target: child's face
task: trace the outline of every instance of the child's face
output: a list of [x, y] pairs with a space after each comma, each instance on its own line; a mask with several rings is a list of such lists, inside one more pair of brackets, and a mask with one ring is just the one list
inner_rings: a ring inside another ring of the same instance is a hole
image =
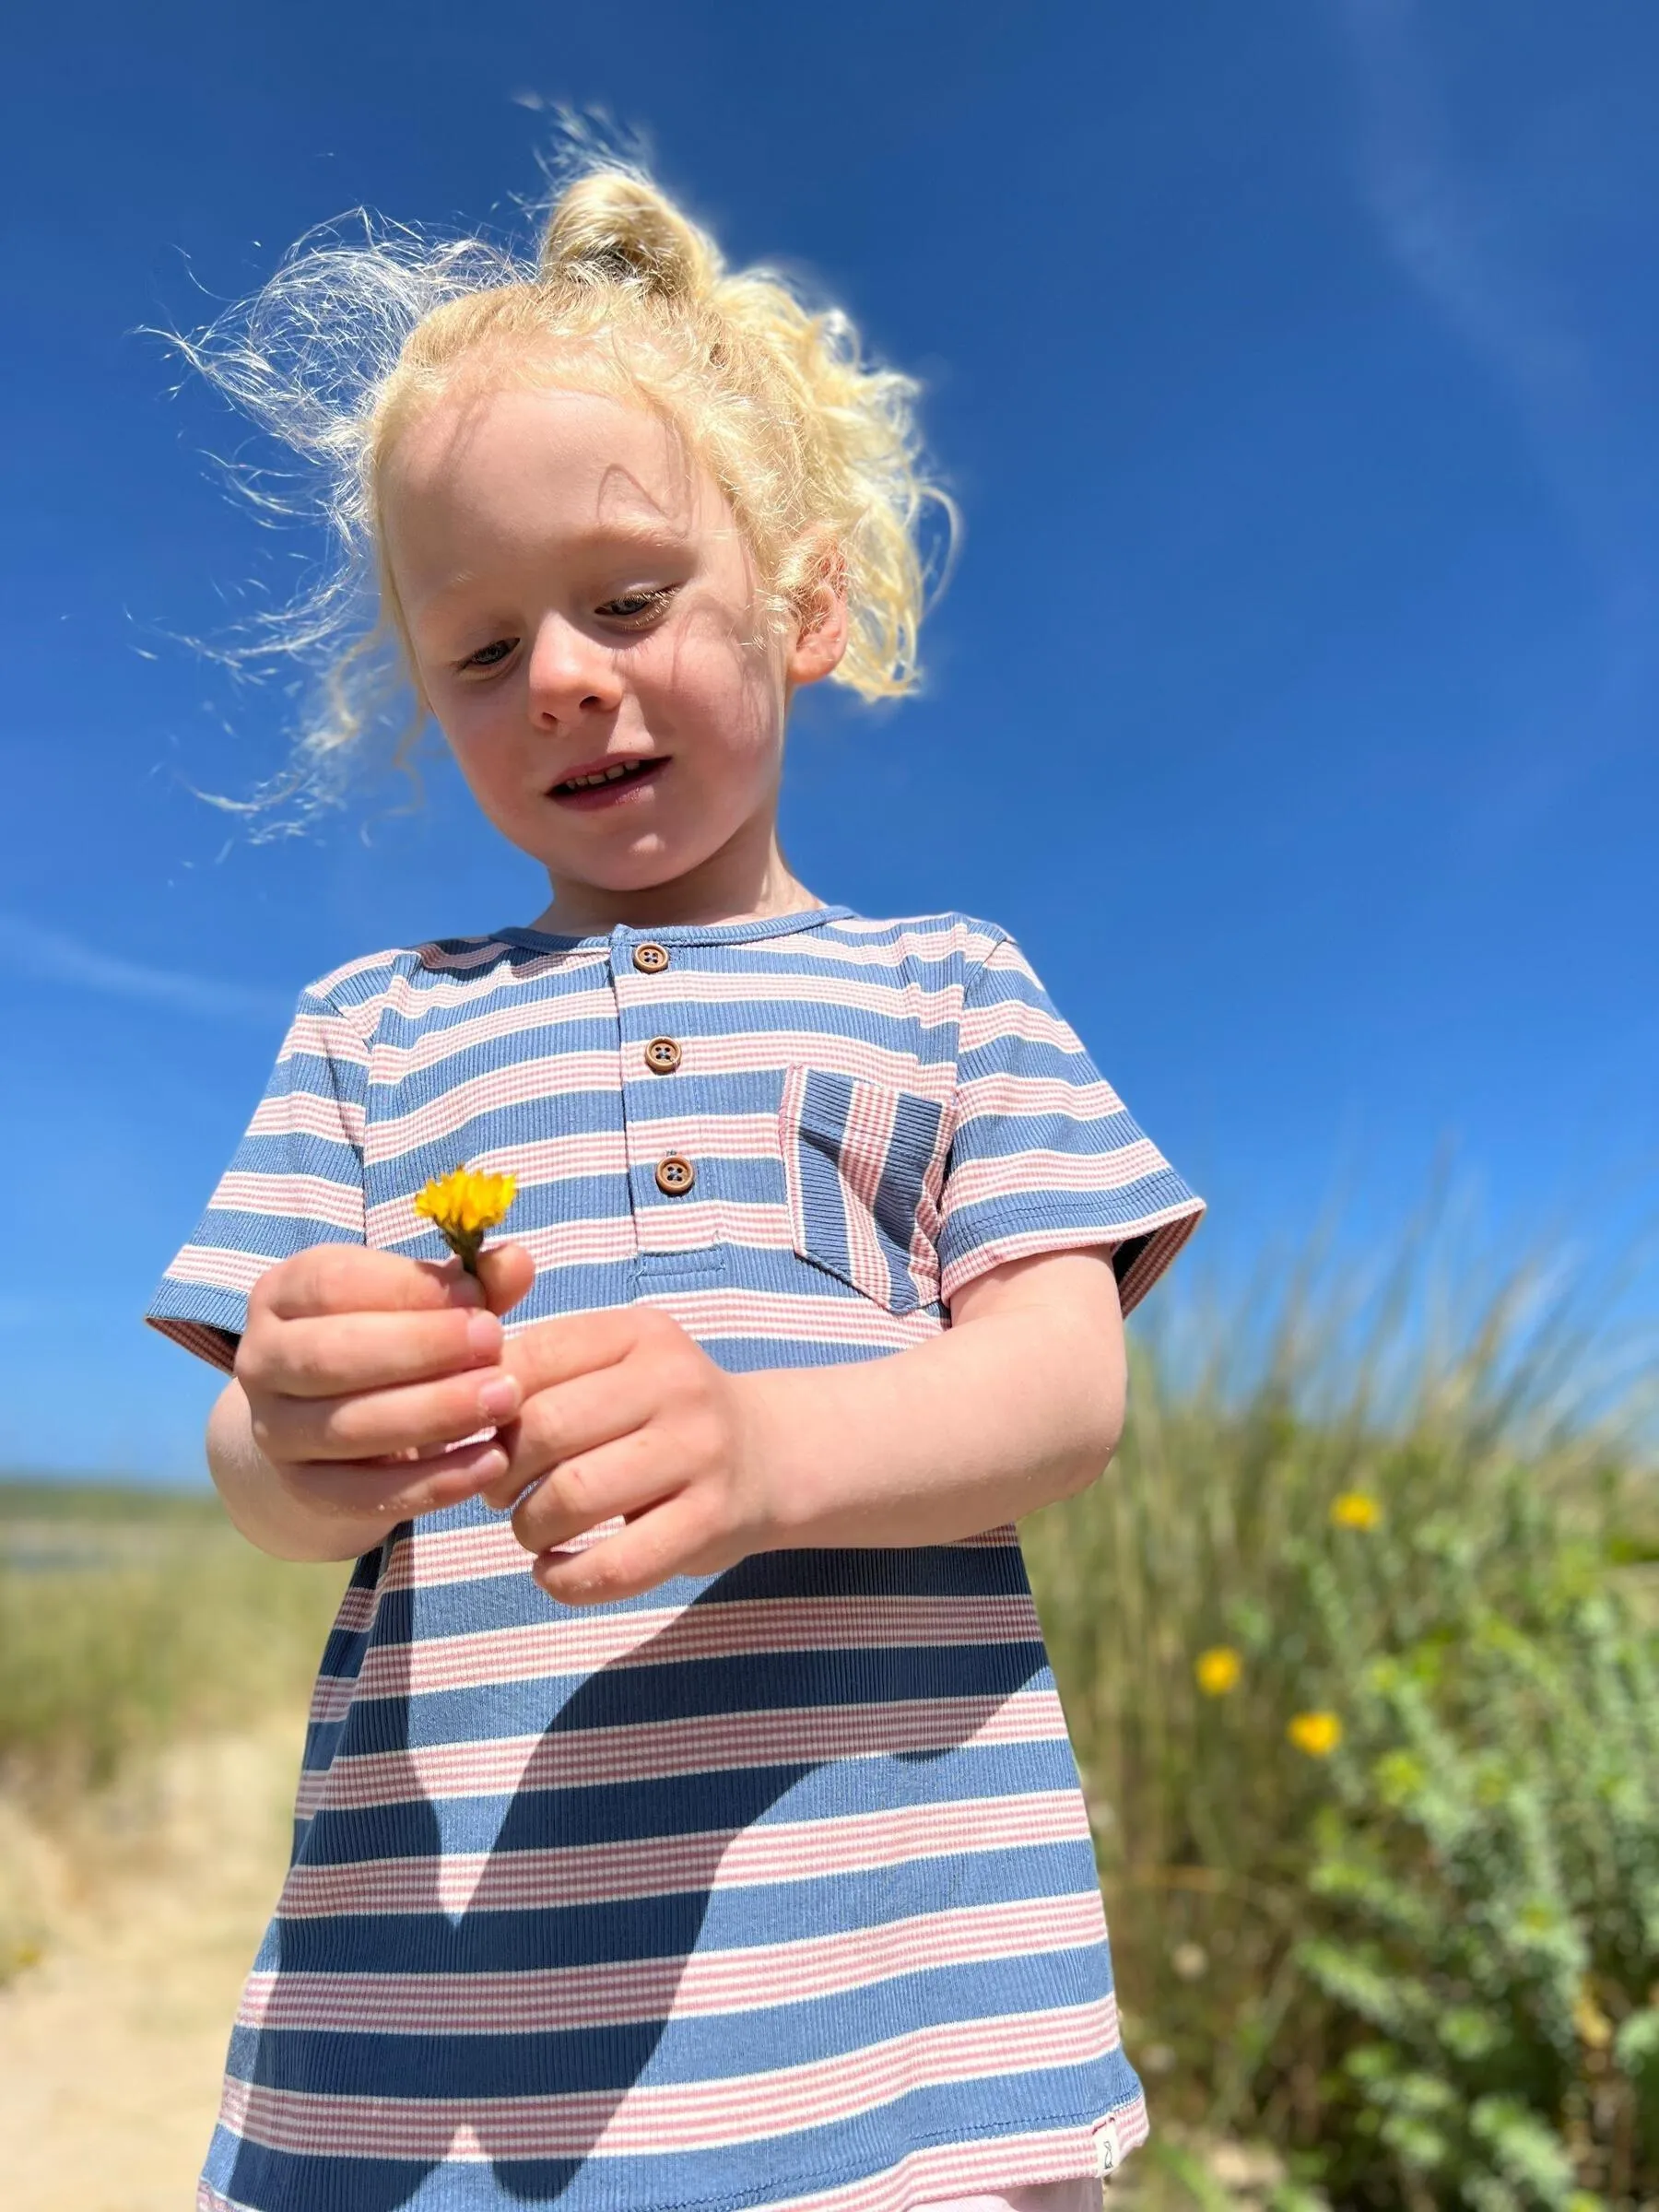
[[763, 621], [754, 562], [723, 492], [657, 416], [594, 394], [473, 384], [446, 395], [403, 430], [386, 462], [380, 493], [386, 554], [424, 692], [482, 809], [502, 834], [546, 866], [554, 884], [623, 894], [669, 883], [772, 841], [787, 704], [794, 686], [830, 673], [845, 644], [844, 609], [827, 593], [814, 625], [778, 635]]

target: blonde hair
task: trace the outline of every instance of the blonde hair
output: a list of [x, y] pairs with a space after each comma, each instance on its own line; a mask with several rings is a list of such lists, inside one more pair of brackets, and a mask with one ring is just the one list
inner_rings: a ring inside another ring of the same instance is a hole
[[[378, 489], [382, 467], [402, 428], [463, 369], [613, 394], [655, 408], [710, 472], [728, 500], [757, 564], [764, 609], [776, 624], [798, 615], [825, 579], [846, 595], [851, 637], [835, 677], [868, 700], [902, 697], [919, 685], [918, 631], [930, 590], [941, 584], [959, 527], [954, 501], [923, 469], [913, 378], [867, 362], [853, 324], [837, 307], [810, 307], [785, 276], [761, 267], [729, 273], [713, 241], [634, 164], [609, 158], [567, 182], [550, 207], [535, 264], [477, 237], [439, 241], [359, 216], [349, 229], [309, 233], [253, 299], [177, 345], [206, 379], [300, 456], [299, 477], [241, 469], [241, 487], [266, 513], [324, 520], [333, 550], [313, 586], [220, 650], [241, 671], [311, 670], [288, 794], [334, 797], [371, 729], [396, 722], [395, 702], [415, 693], [396, 757], [428, 721], [382, 551]], [[922, 544], [929, 512], [942, 528], [931, 560]]]

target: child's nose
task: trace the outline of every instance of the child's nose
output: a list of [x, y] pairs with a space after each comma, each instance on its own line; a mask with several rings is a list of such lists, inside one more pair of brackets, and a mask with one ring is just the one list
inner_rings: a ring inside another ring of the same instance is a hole
[[530, 658], [527, 680], [528, 700], [533, 718], [540, 724], [566, 724], [588, 715], [613, 713], [620, 704], [622, 692], [613, 651], [559, 616], [548, 616], [538, 631]]

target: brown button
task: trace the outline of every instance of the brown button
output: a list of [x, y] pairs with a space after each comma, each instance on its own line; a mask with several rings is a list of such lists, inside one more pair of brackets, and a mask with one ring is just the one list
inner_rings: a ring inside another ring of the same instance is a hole
[[667, 969], [670, 963], [670, 955], [667, 949], [660, 944], [647, 941], [640, 943], [634, 947], [632, 958], [636, 970], [645, 974], [659, 974]]
[[691, 1162], [679, 1155], [669, 1155], [659, 1163], [655, 1171], [655, 1182], [665, 1195], [677, 1196], [688, 1193], [694, 1183], [696, 1171]]
[[670, 1038], [659, 1037], [648, 1043], [644, 1050], [645, 1064], [653, 1072], [662, 1075], [673, 1073], [681, 1065], [682, 1051], [679, 1043]]

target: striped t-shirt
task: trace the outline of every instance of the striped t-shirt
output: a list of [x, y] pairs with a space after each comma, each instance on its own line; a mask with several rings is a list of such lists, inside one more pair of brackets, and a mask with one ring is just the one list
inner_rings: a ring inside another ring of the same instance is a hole
[[[322, 1664], [303, 1764], [292, 1866], [241, 2005], [201, 2212], [474, 2212], [556, 2204], [568, 2212], [722, 2212], [752, 2206], [893, 2212], [936, 2198], [1103, 2171], [1145, 2134], [1141, 2088], [1120, 2047], [1106, 1936], [1079, 1783], [1014, 1531], [930, 1547], [775, 1551], [616, 1604], [571, 1610], [542, 1594], [504, 1516], [476, 1501], [402, 1525], [357, 1566]], [[345, 1241], [438, 1259], [443, 1246], [412, 1205], [426, 1181], [464, 1162], [518, 1178], [508, 1233], [535, 1257], [535, 1286], [508, 1325], [641, 1300], [662, 1306], [729, 1371], [835, 1364], [901, 1352], [947, 1327], [952, 1297], [982, 1273], [1028, 1253], [1112, 1245], [1124, 1306], [1147, 1290], [1194, 1228], [1202, 1206], [1138, 1129], [1003, 931], [954, 914], [874, 923], [835, 907], [753, 923], [567, 937], [516, 928], [357, 959], [306, 992], [245, 1139], [151, 1308], [156, 1326], [227, 1366], [260, 1273], [307, 1245]]]

